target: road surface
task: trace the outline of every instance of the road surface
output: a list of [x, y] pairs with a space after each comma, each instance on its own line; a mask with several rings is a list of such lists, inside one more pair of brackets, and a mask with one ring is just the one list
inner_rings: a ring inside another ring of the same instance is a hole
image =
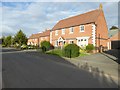
[[33, 51], [17, 51], [13, 49], [3, 49], [2, 56], [2, 72], [3, 88], [117, 88], [117, 86], [114, 82], [110, 82], [104, 75], [100, 75], [96, 73], [97, 74], [92, 74], [86, 71], [82, 70], [78, 68], [66, 61], [62, 58], [57, 56], [47, 55], [39, 52]]

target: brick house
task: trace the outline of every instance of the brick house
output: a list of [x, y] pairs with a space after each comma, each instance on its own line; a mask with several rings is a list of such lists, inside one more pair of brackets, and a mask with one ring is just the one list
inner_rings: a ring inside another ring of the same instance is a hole
[[50, 30], [45, 30], [44, 32], [35, 34], [32, 34], [28, 39], [27, 45], [31, 45], [38, 46], [40, 45], [41, 41], [50, 41]]
[[38, 33], [36, 34], [32, 34], [28, 39], [27, 45], [31, 45], [38, 46], [39, 44], [39, 37], [40, 37], [42, 33]]
[[70, 43], [74, 43], [81, 47], [83, 47], [89, 44], [93, 44], [95, 47], [99, 47], [101, 45], [105, 47], [107, 47], [108, 37], [108, 30], [106, 22], [104, 15], [104, 14], [101, 4], [99, 8], [100, 9], [93, 10], [79, 15], [68, 18], [61, 20], [53, 27], [51, 32], [50, 35], [50, 40], [51, 44], [52, 44], [56, 47], [62, 46], [61, 47], [67, 43], [69, 44]]
[[42, 32], [39, 38], [40, 43], [42, 41], [50, 41], [50, 30], [46, 30]]

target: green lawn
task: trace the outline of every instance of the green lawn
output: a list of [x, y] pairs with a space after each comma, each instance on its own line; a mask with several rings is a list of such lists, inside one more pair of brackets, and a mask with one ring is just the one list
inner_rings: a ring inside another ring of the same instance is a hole
[[50, 50], [45, 53], [48, 54], [57, 55], [62, 57], [63, 55], [62, 54], [62, 50], [60, 49], [52, 49], [54, 50]]
[[[45, 53], [48, 54], [57, 55], [63, 57], [63, 54], [61, 49], [52, 49], [54, 50], [50, 50]], [[79, 57], [85, 56], [89, 55], [89, 54], [85, 52], [80, 50], [80, 54]]]

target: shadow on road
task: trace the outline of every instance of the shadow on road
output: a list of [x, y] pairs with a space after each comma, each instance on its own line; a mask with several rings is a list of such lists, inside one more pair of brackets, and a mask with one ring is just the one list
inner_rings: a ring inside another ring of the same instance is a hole
[[113, 86], [117, 86], [118, 88], [118, 82], [117, 85], [113, 79], [110, 74], [105, 74], [105, 72], [104, 71], [100, 71], [98, 67], [95, 67], [88, 65], [87, 61], [85, 64], [81, 65], [79, 65], [79, 68], [86, 71], [91, 73], [93, 77], [93, 78], [98, 79], [99, 79], [99, 82], [103, 83], [101, 82], [105, 82], [106, 86], [111, 86], [109, 87]]
[[[89, 72], [87, 73], [91, 74], [92, 77], [90, 78], [93, 78], [97, 80], [98, 80], [99, 84], [100, 82], [102, 86], [103, 82], [105, 83], [104, 86], [107, 87], [118, 87], [117, 84], [116, 84], [111, 76], [112, 75], [107, 74], [107, 75], [103, 72], [105, 71], [100, 71], [99, 68], [96, 67], [96, 68], [93, 67], [88, 65], [88, 63], [83, 64], [85, 65], [79, 65], [79, 70], [83, 70]], [[52, 55], [36, 52], [26, 52], [29, 53], [31, 55], [35, 55], [41, 57], [49, 58], [51, 60], [55, 62], [62, 63], [74, 66], [74, 67], [78, 68], [78, 67], [71, 63], [67, 61], [63, 58], [59, 56]]]

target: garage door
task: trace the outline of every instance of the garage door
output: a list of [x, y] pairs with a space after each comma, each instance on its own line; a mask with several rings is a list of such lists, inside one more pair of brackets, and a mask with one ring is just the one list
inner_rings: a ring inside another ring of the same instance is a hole
[[120, 40], [118, 41], [111, 41], [111, 49], [120, 49]]

